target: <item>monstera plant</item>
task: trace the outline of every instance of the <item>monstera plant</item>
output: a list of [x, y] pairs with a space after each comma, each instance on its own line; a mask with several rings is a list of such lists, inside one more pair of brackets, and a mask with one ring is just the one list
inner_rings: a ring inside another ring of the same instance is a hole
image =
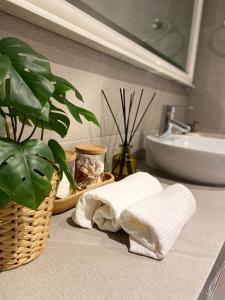
[[[71, 186], [75, 189], [75, 184], [66, 163], [65, 154], [58, 142], [54, 140], [44, 143], [43, 138], [45, 129], [57, 132], [63, 138], [67, 133], [70, 125], [70, 121], [64, 108], [70, 113], [77, 122], [82, 123], [82, 117], [95, 124], [99, 125], [95, 115], [82, 107], [76, 105], [67, 99], [67, 92], [73, 92], [77, 100], [83, 102], [83, 98], [77, 89], [68, 81], [52, 73], [49, 61], [44, 57], [31, 48], [28, 44], [16, 38], [0, 38], [0, 154], [0, 208], [5, 206], [10, 200], [32, 209], [36, 209], [48, 194], [51, 190], [51, 179], [53, 175], [55, 165], [57, 165], [60, 173], [64, 172], [70, 182]], [[37, 129], [41, 137], [37, 139], [32, 138]]]

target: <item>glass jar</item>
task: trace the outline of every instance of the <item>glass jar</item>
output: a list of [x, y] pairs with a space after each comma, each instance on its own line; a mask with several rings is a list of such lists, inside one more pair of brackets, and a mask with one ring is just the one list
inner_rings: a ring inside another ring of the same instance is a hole
[[114, 176], [116, 181], [118, 181], [126, 177], [127, 176], [132, 174], [136, 172], [137, 170], [137, 161], [135, 157], [131, 152], [132, 145], [124, 146], [126, 145], [120, 145], [121, 149], [121, 152], [114, 155], [112, 161], [112, 173]]
[[103, 181], [104, 171], [104, 167], [105, 155], [107, 151], [107, 147], [101, 145], [85, 144], [81, 144], [76, 146], [76, 152], [77, 158], [76, 156], [75, 178], [77, 185], [77, 189], [81, 190], [95, 186]]
[[74, 151], [70, 150], [65, 150], [65, 152], [67, 164], [70, 170], [72, 175], [74, 176], [75, 172], [75, 161], [76, 155]]
[[[70, 189], [70, 184], [65, 174], [63, 172], [63, 175], [58, 187], [56, 198], [60, 199], [68, 197], [72, 192], [71, 187]], [[65, 150], [66, 160], [68, 167], [70, 170], [72, 175], [74, 176], [75, 168], [75, 161], [76, 155], [73, 151], [69, 150]]]

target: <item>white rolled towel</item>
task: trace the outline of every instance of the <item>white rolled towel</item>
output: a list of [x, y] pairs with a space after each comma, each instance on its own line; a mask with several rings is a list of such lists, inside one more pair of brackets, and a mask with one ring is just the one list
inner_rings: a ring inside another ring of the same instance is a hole
[[149, 174], [144, 172], [140, 172], [133, 174], [118, 182], [102, 186], [84, 193], [79, 200], [72, 215], [72, 218], [75, 223], [86, 228], [91, 228], [95, 222], [101, 230], [105, 230], [115, 232], [121, 229], [118, 221], [121, 213], [128, 205], [140, 200], [149, 195], [154, 195], [161, 192], [163, 189], [161, 185], [157, 179]]
[[148, 196], [144, 199], [133, 204], [126, 208], [121, 215], [119, 222], [121, 226], [129, 235], [130, 251], [139, 254], [151, 257], [157, 259], [163, 259], [172, 247], [181, 231], [196, 210], [196, 202], [191, 192], [184, 186], [180, 184], [175, 184], [163, 190], [160, 194], [153, 196]]

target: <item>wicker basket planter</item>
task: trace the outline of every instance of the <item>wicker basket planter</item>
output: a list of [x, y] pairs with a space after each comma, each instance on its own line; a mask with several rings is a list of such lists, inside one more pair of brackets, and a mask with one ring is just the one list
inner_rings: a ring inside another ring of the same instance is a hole
[[11, 202], [5, 207], [0, 210], [0, 271], [16, 268], [33, 260], [40, 255], [46, 246], [48, 238], [48, 234], [49, 226], [52, 214], [53, 205], [58, 185], [58, 176], [55, 172], [52, 179], [52, 190], [49, 196], [42, 203], [37, 210], [28, 209], [13, 202]]

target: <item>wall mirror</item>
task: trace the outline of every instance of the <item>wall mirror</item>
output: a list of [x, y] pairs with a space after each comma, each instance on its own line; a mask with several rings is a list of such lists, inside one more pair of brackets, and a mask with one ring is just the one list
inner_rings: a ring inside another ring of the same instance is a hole
[[29, 21], [78, 41], [108, 54], [119, 58], [165, 77], [176, 80], [188, 86], [192, 86], [196, 55], [203, 4], [203, 0], [108, 0], [54, 0], [54, 6], [52, 1], [40, 0], [2, 0], [0, 6], [1, 9], [23, 18]]
[[169, 62], [184, 71], [187, 71], [188, 48], [190, 39], [193, 17], [194, 5], [194, 0], [122, 0], [74, 0], [66, 0], [69, 2], [118, 32], [135, 42], [139, 45]]

